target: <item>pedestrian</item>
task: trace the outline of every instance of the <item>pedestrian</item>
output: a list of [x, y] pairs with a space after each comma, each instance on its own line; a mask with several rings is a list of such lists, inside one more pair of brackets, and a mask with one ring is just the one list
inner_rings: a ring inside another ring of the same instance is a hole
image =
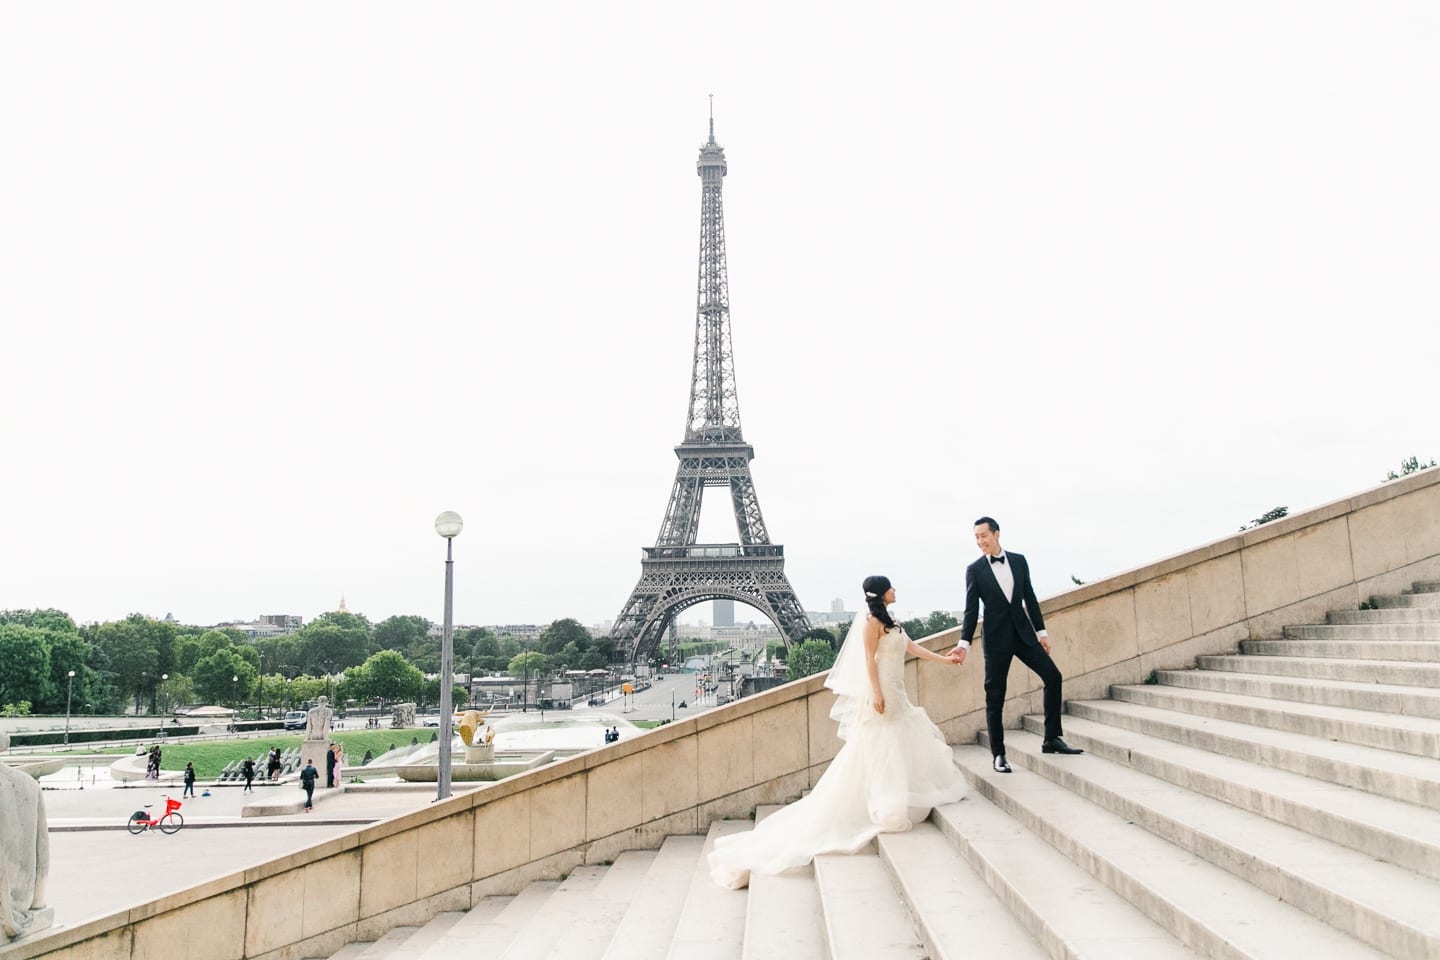
[[271, 782], [278, 780], [281, 767], [281, 750], [277, 747], [272, 747], [268, 754], [267, 769], [267, 777]]
[[196, 778], [193, 762], [187, 762], [184, 774], [184, 790], [182, 794], [182, 798], [189, 797], [193, 798], [195, 794], [194, 786]]
[[255, 776], [256, 770], [255, 762], [253, 757], [249, 757], [242, 763], [241, 772], [245, 781], [244, 792], [253, 792], [252, 782]]
[[335, 785], [335, 748], [333, 744], [327, 749], [325, 760], [326, 788], [333, 788]]
[[342, 781], [341, 771], [343, 766], [343, 744], [336, 743], [333, 748], [334, 752], [334, 759], [332, 765], [332, 778], [333, 782], [332, 786], [340, 786]]
[[304, 810], [307, 814], [313, 810], [313, 794], [319, 773], [312, 762], [307, 762], [300, 774], [301, 784], [306, 796]]

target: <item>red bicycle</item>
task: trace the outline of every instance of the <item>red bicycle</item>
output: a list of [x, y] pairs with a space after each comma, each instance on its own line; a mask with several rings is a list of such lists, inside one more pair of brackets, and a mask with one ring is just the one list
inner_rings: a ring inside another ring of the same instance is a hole
[[181, 801], [165, 796], [165, 813], [158, 818], [152, 818], [148, 811], [152, 804], [145, 804], [146, 809], [137, 811], [130, 816], [127, 828], [132, 835], [138, 835], [150, 829], [158, 827], [163, 834], [170, 835], [176, 833], [183, 827], [183, 816], [178, 812], [182, 805]]

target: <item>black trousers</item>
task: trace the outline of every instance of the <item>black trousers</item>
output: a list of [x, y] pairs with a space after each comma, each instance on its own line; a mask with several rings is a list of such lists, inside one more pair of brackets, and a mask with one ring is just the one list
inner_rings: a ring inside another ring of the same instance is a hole
[[1007, 690], [1008, 674], [1012, 660], [1017, 658], [1038, 675], [1044, 686], [1045, 739], [1061, 737], [1062, 675], [1049, 655], [1041, 646], [1022, 643], [1016, 635], [1012, 634], [1007, 637], [994, 639], [984, 644], [986, 711], [988, 733], [993, 756], [1004, 754], [1003, 708]]

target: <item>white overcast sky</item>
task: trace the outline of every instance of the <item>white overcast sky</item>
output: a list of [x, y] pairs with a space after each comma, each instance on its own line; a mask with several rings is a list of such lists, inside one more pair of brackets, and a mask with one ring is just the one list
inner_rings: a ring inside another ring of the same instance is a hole
[[[661, 523], [684, 426], [693, 340], [700, 184], [693, 167], [714, 93], [717, 138], [727, 150], [726, 219], [739, 400], [762, 509], [805, 607], [856, 606], [863, 576], [888, 573], [907, 612], [961, 607], [974, 517], [995, 514], [1006, 546], [1029, 555], [1041, 597], [1224, 537], [1275, 505], [1299, 511], [1375, 485], [1406, 456], [1440, 456], [1436, 402], [1440, 11], [1433, 3], [1307, 2], [934, 4], [7, 3], [0, 7], [0, 440], [0, 608], [61, 607], [83, 622], [141, 612], [199, 623], [347, 607], [371, 617], [442, 614], [444, 547], [431, 521], [451, 508], [467, 522], [455, 544], [458, 623], [604, 621], [619, 612]], [[701, 535], [734, 539], [724, 496], [710, 499]]]

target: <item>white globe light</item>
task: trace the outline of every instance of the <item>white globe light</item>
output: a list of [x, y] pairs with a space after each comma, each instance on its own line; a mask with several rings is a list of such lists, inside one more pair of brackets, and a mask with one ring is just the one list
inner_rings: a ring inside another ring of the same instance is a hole
[[463, 521], [459, 514], [452, 511], [445, 511], [437, 516], [434, 524], [437, 534], [448, 539], [459, 535], [463, 527]]

